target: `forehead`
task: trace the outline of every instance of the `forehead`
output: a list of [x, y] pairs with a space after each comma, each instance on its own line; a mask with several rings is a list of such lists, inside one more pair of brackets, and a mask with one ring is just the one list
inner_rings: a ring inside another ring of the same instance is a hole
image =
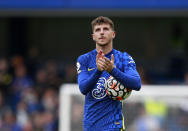
[[102, 23], [104, 24], [98, 24], [94, 26], [94, 30], [98, 28], [104, 28], [105, 27], [110, 28], [112, 27], [108, 24]]

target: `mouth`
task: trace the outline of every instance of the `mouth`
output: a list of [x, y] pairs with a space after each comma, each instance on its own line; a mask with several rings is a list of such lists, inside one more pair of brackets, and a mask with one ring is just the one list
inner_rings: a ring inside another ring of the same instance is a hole
[[102, 40], [106, 38], [105, 37], [101, 37], [98, 39]]

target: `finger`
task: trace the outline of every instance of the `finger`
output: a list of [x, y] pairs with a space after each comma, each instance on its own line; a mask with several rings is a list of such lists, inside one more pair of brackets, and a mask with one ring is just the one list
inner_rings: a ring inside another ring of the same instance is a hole
[[100, 56], [102, 54], [102, 50], [100, 49], [98, 53]]
[[102, 51], [101, 57], [104, 58], [104, 53]]
[[108, 69], [111, 64], [111, 62], [108, 58], [104, 57], [103, 61], [105, 66], [105, 69]]
[[97, 65], [99, 68], [104, 70], [105, 68], [103, 63], [98, 62]]
[[100, 51], [97, 53], [96, 59], [100, 59], [98, 58], [102, 57], [102, 52], [103, 54], [102, 50], [98, 50]]
[[97, 54], [96, 59], [97, 61], [99, 58], [99, 54]]
[[108, 68], [108, 65], [103, 61], [98, 61], [98, 64], [104, 68], [106, 68], [104, 69]]
[[100, 49], [98, 53], [100, 57], [104, 57], [104, 54], [102, 50]]
[[107, 58], [105, 56], [105, 59], [101, 59], [101, 61], [100, 61], [103, 66], [104, 70], [108, 70], [111, 66], [111, 61]]
[[105, 63], [107, 64], [111, 64], [110, 58], [109, 60], [106, 56], [104, 59], [105, 59]]
[[114, 55], [112, 53], [111, 57], [111, 61], [114, 65]]
[[106, 62], [104, 59], [100, 58], [98, 61], [99, 64], [102, 65], [105, 69], [108, 68], [109, 64], [107, 63]]
[[99, 58], [99, 60], [105, 63], [105, 59], [103, 58]]
[[104, 62], [100, 60], [98, 60], [97, 63], [103, 65], [104, 65]]

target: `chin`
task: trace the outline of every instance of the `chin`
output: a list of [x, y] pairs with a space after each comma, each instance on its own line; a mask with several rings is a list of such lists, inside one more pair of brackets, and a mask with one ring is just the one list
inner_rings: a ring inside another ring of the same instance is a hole
[[108, 42], [98, 42], [97, 44], [100, 46], [104, 46], [108, 45]]
[[100, 46], [104, 46], [108, 45], [108, 43], [96, 43]]

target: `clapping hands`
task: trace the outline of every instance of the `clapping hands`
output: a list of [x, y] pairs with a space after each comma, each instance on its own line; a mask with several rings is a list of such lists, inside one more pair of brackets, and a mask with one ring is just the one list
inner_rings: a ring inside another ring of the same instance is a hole
[[96, 57], [96, 61], [97, 69], [100, 71], [104, 71], [104, 70], [108, 72], [111, 72], [114, 67], [114, 57], [113, 53], [111, 56], [111, 60], [104, 56], [104, 53], [100, 50], [97, 55]]

